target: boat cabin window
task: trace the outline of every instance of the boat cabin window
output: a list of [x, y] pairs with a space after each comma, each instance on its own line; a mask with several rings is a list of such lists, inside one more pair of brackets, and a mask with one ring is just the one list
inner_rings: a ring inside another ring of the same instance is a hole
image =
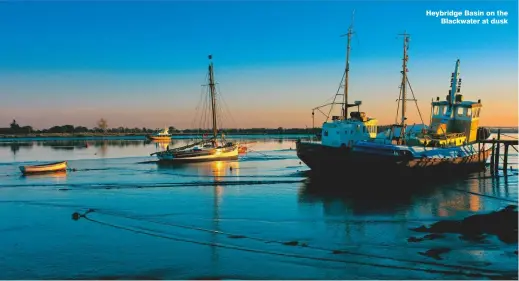
[[439, 106], [434, 106], [433, 111], [434, 109], [434, 115], [438, 115], [439, 111]]
[[328, 131], [324, 131], [324, 136], [328, 136]]
[[441, 110], [440, 111], [442, 115], [445, 115], [447, 111], [447, 107], [445, 106], [441, 106]]
[[472, 115], [472, 109], [471, 108], [467, 108], [466, 116], [469, 117], [473, 116]]
[[363, 127], [363, 133], [367, 132], [366, 131], [366, 127]]
[[460, 107], [457, 109], [458, 115], [459, 116], [463, 116], [464, 108]]

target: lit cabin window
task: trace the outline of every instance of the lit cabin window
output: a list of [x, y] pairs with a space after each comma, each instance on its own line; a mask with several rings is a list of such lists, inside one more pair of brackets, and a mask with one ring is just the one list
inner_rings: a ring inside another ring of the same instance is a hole
[[471, 117], [472, 113], [472, 109], [471, 108], [467, 108], [467, 114], [466, 112], [467, 117]]
[[439, 107], [438, 106], [434, 106], [434, 115], [438, 115], [439, 111]]
[[445, 106], [441, 106], [441, 114], [444, 115], [445, 115], [447, 111], [447, 107]]
[[458, 116], [463, 116], [463, 114], [464, 108], [460, 107], [457, 109]]

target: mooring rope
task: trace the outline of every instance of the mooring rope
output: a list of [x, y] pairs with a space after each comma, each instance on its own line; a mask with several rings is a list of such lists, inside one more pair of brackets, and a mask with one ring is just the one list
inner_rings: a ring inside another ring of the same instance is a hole
[[[74, 213], [74, 218], [76, 219], [83, 218], [87, 220], [98, 224], [145, 235], [171, 240], [175, 241], [222, 248], [242, 251], [256, 253], [287, 257], [323, 261], [334, 262], [348, 264], [355, 264], [369, 266], [406, 270], [453, 275], [462, 275], [474, 277], [491, 277], [480, 273], [469, 273], [458, 271], [452, 271], [431, 269], [427, 269], [412, 267], [380, 264], [376, 263], [353, 261], [340, 260], [322, 257], [315, 257], [298, 254], [284, 253], [254, 249], [231, 245], [208, 242], [199, 241], [188, 239], [168, 236], [150, 231], [138, 230], [123, 226], [109, 223], [87, 217], [88, 212], [82, 215]], [[497, 273], [497, 271], [475, 268], [470, 268], [470, 270], [492, 273]], [[461, 267], [457, 267], [455, 268], [462, 269]], [[414, 261], [415, 263], [420, 261]]]
[[296, 241], [286, 242], [288, 241], [271, 240], [262, 238], [247, 236], [239, 234], [231, 233], [215, 230], [202, 228], [198, 227], [158, 221], [147, 219], [139, 218], [118, 214], [112, 214], [105, 212], [97, 212], [102, 214], [134, 220], [149, 222], [157, 224], [199, 231], [223, 235], [226, 235], [230, 238], [239, 238], [252, 240], [267, 243], [273, 243], [283, 245], [289, 245], [302, 247], [310, 249], [328, 252], [352, 255], [363, 256], [370, 258], [388, 259], [390, 260], [402, 262], [418, 263], [443, 267], [459, 269], [475, 270], [479, 270], [490, 273], [495, 271], [465, 266], [461, 266], [451, 265], [434, 262], [421, 261], [405, 259], [400, 259], [391, 257], [360, 253], [347, 250], [335, 250], [326, 248], [311, 246], [305, 243], [300, 243]]

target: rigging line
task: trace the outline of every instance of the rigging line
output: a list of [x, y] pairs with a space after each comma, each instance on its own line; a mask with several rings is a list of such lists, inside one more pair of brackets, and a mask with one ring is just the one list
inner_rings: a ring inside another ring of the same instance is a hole
[[[223, 95], [219, 95], [221, 96], [221, 99], [224, 105], [224, 107], [227, 111], [229, 115], [231, 120], [234, 124], [235, 127], [237, 127], [237, 124], [231, 113], [230, 108], [226, 102], [225, 97], [224, 99]], [[219, 86], [218, 89], [220, 89]]]
[[[202, 83], [200, 98], [200, 99], [202, 103], [202, 114], [201, 113], [199, 122], [194, 122], [195, 124], [193, 125], [198, 125], [198, 128], [196, 128], [197, 134], [198, 135], [200, 135], [200, 125], [202, 122], [203, 115], [205, 112], [205, 97], [204, 99], [205, 93], [204, 94], [206, 86], [205, 84], [208, 80], [208, 73], [206, 73], [204, 77], [204, 81]], [[198, 111], [195, 118], [198, 118], [198, 113], [199, 115]], [[195, 129], [195, 126], [193, 126], [193, 129]], [[197, 123], [199, 124], [196, 124]]]
[[324, 257], [322, 258], [307, 256], [299, 254], [284, 253], [254, 249], [231, 245], [199, 241], [188, 239], [168, 236], [158, 233], [152, 233], [142, 230], [134, 229], [127, 227], [113, 224], [89, 218], [85, 215], [81, 216], [86, 220], [102, 225], [108, 226], [114, 228], [128, 231], [141, 234], [170, 240], [180, 242], [209, 246], [248, 252], [271, 255], [303, 259], [323, 261], [334, 262], [348, 264], [356, 264], [368, 266], [397, 269], [416, 271], [432, 273], [455, 275], [461, 275], [474, 277], [478, 276], [483, 277], [483, 274], [470, 273], [466, 273], [458, 271], [453, 271], [430, 269], [425, 269], [413, 267], [380, 264], [367, 262], [338, 260]]
[[[325, 122], [327, 122], [331, 113], [331, 112], [333, 109], [333, 103], [334, 105], [337, 97], [341, 88], [342, 84], [344, 81], [346, 73], [346, 69], [343, 73], [343, 75], [340, 83], [336, 93], [333, 99], [332, 106], [331, 106]], [[341, 113], [342, 115], [342, 112]]]
[[[146, 219], [144, 218], [137, 218], [126, 215], [120, 214], [112, 214], [104, 212], [98, 212], [96, 209], [95, 212], [111, 216], [120, 217], [140, 221], [149, 222], [161, 225], [176, 227], [184, 229], [196, 230], [206, 232], [249, 239], [252, 240], [268, 243], [274, 243], [284, 245], [286, 245], [286, 241], [281, 241], [265, 239], [261, 238], [242, 235], [234, 233], [230, 233], [217, 230], [207, 229], [194, 226], [182, 225]], [[473, 270], [479, 270], [483, 272], [491, 273], [496, 271], [466, 266], [459, 266], [425, 261], [402, 259], [394, 258], [386, 256], [367, 254], [349, 251], [341, 250], [341, 253], [353, 255], [364, 256], [374, 258], [386, 259], [403, 262], [418, 263], [437, 266], [451, 268]], [[313, 249], [322, 251], [331, 252], [336, 250], [319, 247], [314, 247], [309, 245], [299, 246], [304, 247], [309, 249]]]
[[506, 136], [514, 139], [519, 139], [519, 138], [509, 135], [502, 133], [501, 134], [502, 136]]
[[205, 87], [203, 87], [202, 90], [202, 106], [200, 116], [200, 118], [197, 124], [197, 128], [196, 129], [199, 135], [201, 134], [201, 130], [203, 122], [205, 116], [206, 108]]
[[413, 96], [413, 99], [417, 108], [419, 115], [420, 118], [422, 122], [422, 124], [425, 124], [422, 117], [418, 104], [416, 99], [412, 88], [410, 82], [408, 78], [408, 75], [406, 75], [406, 79], [408, 84], [410, 88], [410, 90]]
[[195, 129], [195, 127], [197, 124], [198, 119], [201, 109], [201, 108], [203, 105], [204, 87], [202, 86], [200, 91], [199, 100], [197, 104], [197, 106], [195, 112], [195, 117], [192, 122], [191, 127], [191, 128]]
[[204, 135], [207, 127], [208, 127], [207, 122], [208, 124], [207, 118], [208, 120], [208, 113], [210, 105], [208, 104], [210, 103], [209, 98], [208, 92], [210, 91], [208, 86], [207, 88], [206, 86], [206, 91], [204, 101], [205, 101], [204, 105], [205, 104], [203, 115], [204, 117], [201, 123], [200, 127], [202, 131], [202, 132]]
[[402, 93], [403, 91], [401, 87], [400, 86], [399, 96], [397, 102], [397, 110], [395, 118], [395, 124], [399, 123], [398, 122], [398, 120], [399, 108], [400, 102], [399, 102], [402, 97]]

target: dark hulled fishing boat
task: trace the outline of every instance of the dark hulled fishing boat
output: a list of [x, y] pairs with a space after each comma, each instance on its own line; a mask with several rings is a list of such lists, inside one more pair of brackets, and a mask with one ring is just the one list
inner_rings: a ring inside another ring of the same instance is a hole
[[[400, 98], [402, 110], [400, 123], [392, 125], [388, 130], [379, 134], [374, 138], [359, 140], [353, 143], [351, 147], [345, 146], [340, 149], [322, 144], [312, 146], [299, 141], [297, 147], [298, 157], [306, 163], [314, 172], [333, 175], [342, 174], [346, 171], [353, 174], [379, 175], [383, 174], [396, 177], [448, 175], [458, 175], [464, 172], [479, 171], [483, 169], [490, 153], [490, 146], [478, 141], [490, 139], [490, 133], [488, 129], [479, 127], [479, 119], [482, 106], [481, 99], [476, 102], [463, 100], [461, 93], [461, 80], [459, 70], [460, 61], [458, 59], [451, 80], [451, 88], [445, 101], [440, 101], [438, 97], [431, 105], [432, 109], [432, 118], [429, 126], [408, 126], [406, 115], [406, 87], [410, 84], [407, 77], [408, 46], [409, 40], [408, 34], [404, 34], [404, 52]], [[323, 125], [323, 139], [325, 130]]]

